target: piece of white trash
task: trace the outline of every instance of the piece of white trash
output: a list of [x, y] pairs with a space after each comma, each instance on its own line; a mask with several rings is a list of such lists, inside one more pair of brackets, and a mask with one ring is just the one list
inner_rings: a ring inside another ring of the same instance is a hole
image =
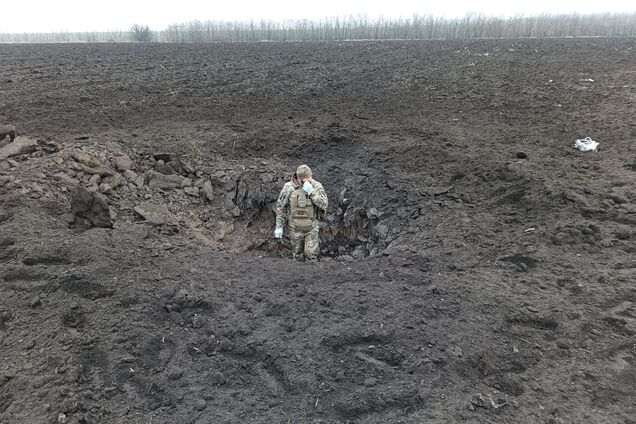
[[589, 137], [584, 138], [586, 139], [577, 139], [574, 145], [575, 148], [583, 152], [592, 151], [596, 152], [598, 148], [599, 144], [598, 142], [594, 141]]

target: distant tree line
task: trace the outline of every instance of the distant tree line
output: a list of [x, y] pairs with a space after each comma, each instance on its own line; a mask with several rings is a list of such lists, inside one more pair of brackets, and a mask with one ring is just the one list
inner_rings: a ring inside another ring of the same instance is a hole
[[548, 14], [502, 18], [475, 14], [456, 19], [443, 18], [430, 15], [415, 15], [410, 18], [390, 19], [381, 18], [371, 19], [364, 16], [355, 16], [281, 22], [268, 20], [243, 22], [239, 21], [195, 21], [170, 25], [164, 31], [153, 31], [147, 26], [136, 24], [129, 31], [117, 32], [28, 34], [0, 34], [0, 42], [125, 42], [129, 41], [144, 42], [193, 43], [216, 42], [295, 41], [391, 40], [403, 39], [410, 40], [497, 38], [584, 37], [590, 36], [611, 37], [636, 37], [636, 13], [626, 14], [552, 15]]
[[339, 17], [317, 20], [307, 20], [288, 22], [265, 21], [249, 22], [196, 21], [171, 25], [161, 33], [162, 41], [187, 43], [225, 41], [317, 41], [425, 39], [524, 38], [529, 37], [636, 36], [636, 13], [632, 14], [556, 15], [543, 15], [502, 18], [471, 14], [459, 19], [442, 18], [429, 15], [415, 15], [411, 18], [399, 19], [387, 19], [383, 18], [371, 19], [361, 16]]
[[6, 34], [0, 33], [0, 43], [73, 43], [86, 42], [90, 43], [105, 42], [124, 42], [131, 41], [129, 33], [124, 31], [109, 31], [107, 32], [66, 32], [44, 33], [28, 33]]

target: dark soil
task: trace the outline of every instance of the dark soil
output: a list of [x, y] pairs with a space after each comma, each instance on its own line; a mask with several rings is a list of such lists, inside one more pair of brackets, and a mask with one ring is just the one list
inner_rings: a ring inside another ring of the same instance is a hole
[[[636, 349], [635, 226], [636, 50], [632, 39], [552, 39], [454, 42], [288, 43], [181, 45], [0, 45], [0, 124], [15, 125], [23, 151], [0, 162], [0, 423], [33, 423], [636, 423]], [[317, 264], [291, 262], [286, 246], [273, 240], [275, 198], [294, 168], [307, 162], [329, 194], [330, 206], [322, 231], [323, 256]], [[601, 143], [598, 153], [581, 153], [573, 148], [575, 139], [589, 136]], [[0, 154], [10, 144], [0, 140]]]

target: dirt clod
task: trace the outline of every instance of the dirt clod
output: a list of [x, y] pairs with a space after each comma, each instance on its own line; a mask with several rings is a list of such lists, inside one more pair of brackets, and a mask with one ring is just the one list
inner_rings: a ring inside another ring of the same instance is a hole
[[106, 199], [101, 194], [89, 191], [85, 188], [77, 185], [71, 199], [71, 206], [76, 218], [75, 223], [76, 225], [88, 228], [93, 227], [98, 227], [109, 228], [113, 226], [113, 222], [111, 218], [110, 208]]

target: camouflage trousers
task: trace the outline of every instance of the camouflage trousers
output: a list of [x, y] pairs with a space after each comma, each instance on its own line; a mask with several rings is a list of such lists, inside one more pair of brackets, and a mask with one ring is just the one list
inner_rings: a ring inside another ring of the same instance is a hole
[[298, 231], [290, 227], [289, 235], [291, 241], [293, 260], [315, 260], [318, 258], [319, 250], [319, 226], [317, 225], [307, 232]]

